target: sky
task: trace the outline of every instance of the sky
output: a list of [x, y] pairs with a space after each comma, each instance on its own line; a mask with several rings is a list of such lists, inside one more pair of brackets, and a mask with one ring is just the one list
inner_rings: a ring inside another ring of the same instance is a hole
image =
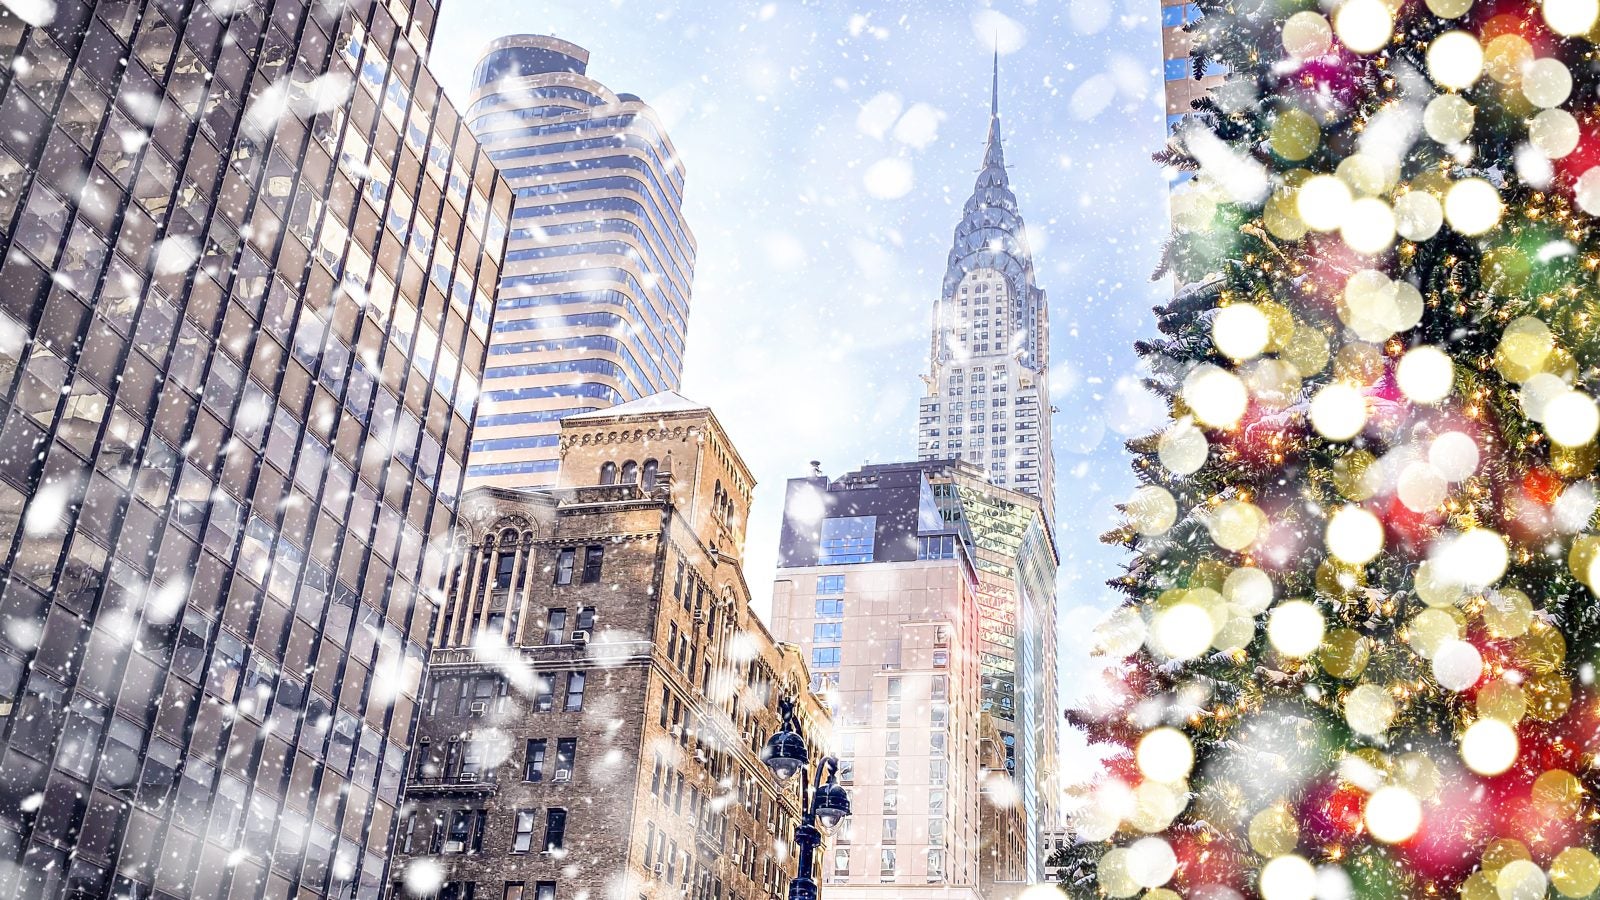
[[1126, 553], [1098, 542], [1134, 485], [1122, 440], [1162, 423], [1164, 410], [1141, 387], [1132, 341], [1155, 334], [1150, 308], [1170, 296], [1170, 283], [1150, 281], [1166, 232], [1166, 178], [1151, 158], [1165, 136], [1158, 0], [906, 0], [902, 2], [740, 2], [716, 0], [443, 0], [430, 67], [463, 109], [473, 66], [486, 43], [509, 32], [553, 34], [590, 50], [589, 74], [615, 91], [638, 94], [659, 112], [687, 170], [685, 216], [698, 242], [682, 393], [711, 406], [759, 481], [746, 545], [746, 572], [759, 612], [768, 604], [786, 479], [807, 474], [812, 459], [834, 478], [865, 463], [914, 460], [920, 375], [927, 371], [932, 313], [961, 206], [972, 189], [986, 137], [993, 52], [1000, 50], [1000, 104], [1007, 161], [1051, 309], [1051, 392], [1057, 473], [1057, 538], [1062, 560], [1058, 589], [1063, 699], [1078, 697], [1091, 627], [1117, 600], [1104, 581], [1120, 572]]

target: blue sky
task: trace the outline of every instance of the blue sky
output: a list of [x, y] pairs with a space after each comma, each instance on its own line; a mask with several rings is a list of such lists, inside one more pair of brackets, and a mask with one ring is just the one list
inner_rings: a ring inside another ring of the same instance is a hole
[[803, 474], [812, 458], [835, 477], [861, 464], [915, 458], [917, 403], [927, 362], [931, 316], [952, 234], [983, 153], [993, 46], [1002, 50], [1000, 96], [1007, 162], [1034, 245], [1038, 278], [1051, 300], [1060, 591], [1064, 696], [1073, 697], [1088, 628], [1116, 600], [1103, 584], [1123, 562], [1123, 552], [1098, 543], [1133, 484], [1121, 439], [1159, 423], [1162, 411], [1138, 387], [1132, 340], [1154, 332], [1149, 311], [1171, 288], [1149, 280], [1165, 231], [1165, 178], [1150, 158], [1165, 134], [1157, 0], [1040, 0], [1036, 2], [735, 2], [724, 0], [444, 0], [430, 66], [460, 105], [481, 47], [505, 33], [551, 33], [590, 49], [589, 73], [616, 91], [639, 94], [662, 114], [687, 169], [686, 216], [699, 242], [683, 392], [712, 406], [760, 481], [747, 548], [747, 577], [762, 609], [770, 589], [785, 479]]

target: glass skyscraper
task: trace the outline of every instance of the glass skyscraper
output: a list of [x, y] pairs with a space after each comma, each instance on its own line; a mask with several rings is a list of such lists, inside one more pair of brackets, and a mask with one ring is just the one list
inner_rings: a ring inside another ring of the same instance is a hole
[[0, 721], [0, 898], [379, 897], [484, 358], [512, 196], [425, 68], [436, 10], [428, 1], [63, 0], [1, 9], [0, 154]]
[[558, 421], [565, 416], [615, 405], [679, 386], [696, 247], [682, 213], [685, 171], [657, 115], [635, 95], [615, 93], [587, 75], [588, 51], [549, 36], [515, 35], [493, 42], [477, 66], [467, 123], [516, 192], [510, 234], [469, 472], [469, 485], [546, 487], [556, 480]]

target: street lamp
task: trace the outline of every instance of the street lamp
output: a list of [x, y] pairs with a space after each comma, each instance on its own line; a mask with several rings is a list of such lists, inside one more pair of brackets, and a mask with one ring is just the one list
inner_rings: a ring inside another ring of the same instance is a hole
[[788, 781], [797, 774], [802, 775], [801, 786], [802, 819], [795, 831], [795, 840], [799, 848], [797, 875], [789, 884], [788, 900], [818, 900], [818, 886], [812, 875], [814, 868], [813, 856], [822, 839], [822, 829], [832, 829], [851, 813], [848, 793], [837, 781], [838, 759], [827, 755], [817, 763], [814, 778], [808, 770], [809, 757], [792, 698], [780, 701], [782, 720], [780, 729], [768, 742], [763, 755], [764, 761], [780, 781]]

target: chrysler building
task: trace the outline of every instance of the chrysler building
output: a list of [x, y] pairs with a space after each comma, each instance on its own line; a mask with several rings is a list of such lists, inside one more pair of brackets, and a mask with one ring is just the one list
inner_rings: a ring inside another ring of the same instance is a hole
[[918, 459], [961, 458], [982, 466], [992, 483], [1037, 496], [1053, 521], [1054, 473], [1050, 431], [1048, 310], [1044, 291], [1036, 284], [1033, 262], [1017, 200], [1010, 187], [1003, 156], [998, 105], [998, 67], [996, 58], [989, 129], [982, 166], [955, 232], [941, 293], [934, 310], [928, 391], [919, 408]]

